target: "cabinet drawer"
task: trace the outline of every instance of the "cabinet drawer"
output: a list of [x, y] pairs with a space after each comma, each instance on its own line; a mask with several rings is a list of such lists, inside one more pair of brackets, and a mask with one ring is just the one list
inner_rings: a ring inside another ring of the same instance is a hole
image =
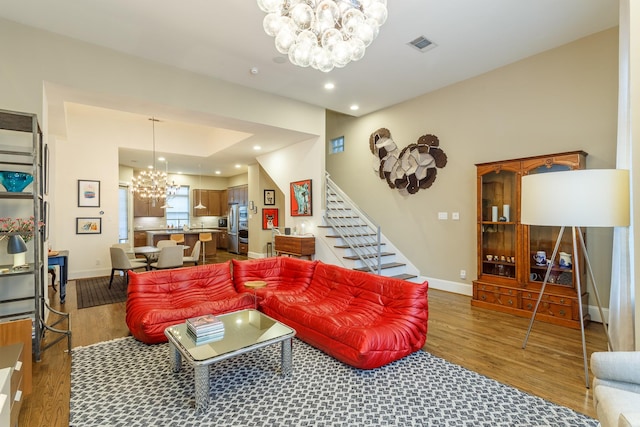
[[[560, 305], [566, 305], [570, 306], [574, 299], [564, 296], [547, 294], [545, 293], [542, 298], [542, 302], [547, 302]], [[523, 292], [523, 299], [530, 299], [535, 301], [539, 298], [539, 293], [531, 292]]]
[[[493, 286], [481, 285], [476, 292], [476, 299], [484, 302], [515, 308], [520, 308], [520, 296], [518, 291], [510, 288], [504, 288]], [[492, 290], [486, 289], [480, 289], [480, 287], [493, 288]]]
[[[538, 313], [565, 319], [573, 319], [573, 313], [572, 300], [566, 297], [563, 297], [551, 295], [543, 295], [543, 297], [538, 308]], [[526, 292], [522, 299], [522, 309], [533, 312], [534, 309], [537, 302], [538, 294]]]
[[477, 284], [477, 291], [482, 291], [502, 294], [505, 295], [514, 296], [518, 295], [519, 291], [515, 289], [507, 287], [504, 287], [486, 284]]

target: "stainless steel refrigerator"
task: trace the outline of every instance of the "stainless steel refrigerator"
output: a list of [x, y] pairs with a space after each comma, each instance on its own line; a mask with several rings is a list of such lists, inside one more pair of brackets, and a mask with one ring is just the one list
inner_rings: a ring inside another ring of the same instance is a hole
[[248, 215], [247, 206], [235, 204], [229, 205], [228, 222], [228, 252], [239, 254], [241, 253], [241, 243], [245, 251], [248, 244]]
[[239, 204], [230, 204], [227, 218], [228, 220], [228, 227], [227, 231], [228, 239], [228, 245], [227, 250], [232, 253], [239, 254], [239, 242], [238, 238], [239, 220]]

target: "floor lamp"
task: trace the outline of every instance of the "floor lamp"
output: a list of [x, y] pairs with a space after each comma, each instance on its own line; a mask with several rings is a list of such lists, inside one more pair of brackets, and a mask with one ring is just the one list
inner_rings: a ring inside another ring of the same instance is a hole
[[565, 227], [571, 227], [573, 248], [573, 269], [577, 289], [586, 386], [589, 389], [588, 365], [583, 318], [582, 289], [580, 270], [580, 260], [578, 256], [578, 241], [582, 250], [586, 266], [592, 282], [594, 293], [610, 348], [611, 343], [601, 305], [595, 280], [582, 234], [581, 227], [605, 227], [628, 226], [630, 213], [629, 202], [629, 170], [616, 169], [610, 170], [592, 169], [542, 173], [523, 176], [521, 184], [521, 223], [528, 225], [561, 227], [555, 245], [530, 322], [522, 348], [525, 348], [558, 251]]

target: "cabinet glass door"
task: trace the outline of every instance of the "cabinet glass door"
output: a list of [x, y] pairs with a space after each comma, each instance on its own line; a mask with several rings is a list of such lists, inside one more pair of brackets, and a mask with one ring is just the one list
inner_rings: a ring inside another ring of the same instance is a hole
[[481, 222], [480, 220], [482, 247], [482, 269], [481, 273], [509, 278], [516, 278], [516, 231], [515, 211], [516, 191], [516, 172], [500, 170], [487, 173], [481, 177]]
[[[556, 258], [551, 260], [553, 252], [561, 227], [539, 226], [529, 226], [529, 257], [528, 261], [529, 269], [529, 281], [542, 283], [546, 274], [548, 263], [553, 263], [547, 284], [572, 287], [574, 282], [573, 271], [573, 256], [572, 231], [571, 227], [566, 227], [562, 237]], [[532, 174], [563, 171], [567, 171], [571, 169], [568, 165], [545, 165], [529, 170], [527, 174]], [[548, 191], [559, 191], [556, 189], [551, 189]], [[546, 202], [541, 199], [540, 203]]]

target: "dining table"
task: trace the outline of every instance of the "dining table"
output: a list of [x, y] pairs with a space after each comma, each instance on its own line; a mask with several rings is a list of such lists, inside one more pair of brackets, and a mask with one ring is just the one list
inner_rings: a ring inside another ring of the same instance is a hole
[[148, 265], [153, 262], [157, 261], [158, 255], [162, 249], [155, 246], [140, 246], [138, 247], [134, 247], [133, 250], [134, 254], [139, 255], [143, 255], [145, 258]]
[[[161, 251], [161, 248], [154, 246], [139, 246], [133, 248], [134, 254], [139, 255], [143, 255], [146, 260], [148, 265], [158, 260], [158, 256]], [[188, 246], [182, 245], [177, 246], [183, 246], [184, 250], [188, 248]]]

